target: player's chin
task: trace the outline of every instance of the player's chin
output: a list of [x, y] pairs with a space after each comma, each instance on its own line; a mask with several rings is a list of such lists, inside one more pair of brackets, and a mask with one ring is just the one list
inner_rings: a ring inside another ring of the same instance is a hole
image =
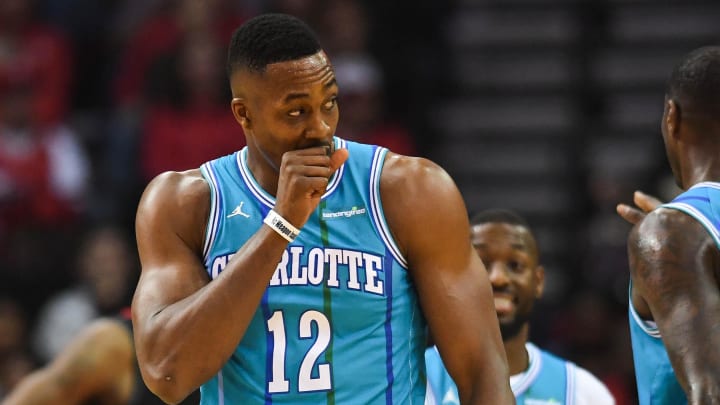
[[497, 314], [498, 320], [501, 326], [508, 326], [514, 324], [514, 323], [516, 319], [514, 310], [510, 312], [502, 312], [504, 313], [497, 312]]

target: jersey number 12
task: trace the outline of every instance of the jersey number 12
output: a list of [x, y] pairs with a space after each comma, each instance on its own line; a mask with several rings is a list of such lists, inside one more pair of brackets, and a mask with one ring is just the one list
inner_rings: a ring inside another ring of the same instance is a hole
[[[330, 323], [323, 313], [314, 310], [310, 310], [303, 313], [300, 318], [299, 329], [299, 338], [304, 339], [312, 338], [312, 323], [317, 324], [317, 336], [313, 344], [305, 355], [301, 364], [298, 375], [298, 392], [308, 392], [328, 390], [332, 389], [331, 372], [331, 367], [329, 363], [318, 364], [318, 377], [312, 377], [312, 371], [317, 360], [325, 351], [330, 343], [331, 335]], [[284, 393], [289, 392], [289, 382], [286, 378], [285, 368], [286, 350], [286, 344], [285, 322], [282, 311], [275, 311], [267, 321], [267, 329], [273, 336], [273, 347], [272, 380], [268, 382], [268, 393]]]

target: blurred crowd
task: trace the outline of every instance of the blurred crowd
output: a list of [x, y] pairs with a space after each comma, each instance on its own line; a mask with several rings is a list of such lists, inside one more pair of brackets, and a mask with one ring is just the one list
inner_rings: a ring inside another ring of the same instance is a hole
[[[53, 358], [80, 329], [98, 316], [113, 316], [129, 304], [140, 269], [133, 235], [133, 220], [139, 196], [147, 182], [162, 171], [196, 168], [205, 161], [243, 148], [244, 138], [229, 109], [229, 90], [225, 75], [225, 48], [234, 29], [245, 20], [263, 11], [292, 13], [308, 22], [317, 32], [334, 65], [340, 89], [341, 118], [337, 134], [347, 139], [384, 145], [399, 153], [432, 157], [433, 134], [425, 123], [433, 117], [428, 101], [443, 91], [441, 21], [448, 7], [431, 1], [389, 2], [347, 0], [1, 0], [0, 5], [0, 399], [24, 375]], [[591, 370], [608, 384], [620, 404], [634, 403], [634, 385], [626, 315], [627, 266], [625, 262], [625, 225], [609, 229], [592, 229], [597, 247], [576, 279], [584, 287], [541, 308], [532, 328], [533, 340]], [[607, 185], [597, 184], [600, 200], [626, 200], [628, 189], [609, 194]], [[601, 285], [599, 292], [585, 286]]]

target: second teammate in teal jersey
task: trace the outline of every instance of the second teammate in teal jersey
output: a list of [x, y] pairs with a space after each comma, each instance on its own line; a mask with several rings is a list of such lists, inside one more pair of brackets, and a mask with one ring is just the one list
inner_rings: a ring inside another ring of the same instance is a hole
[[162, 174], [149, 184], [139, 204], [136, 223], [142, 273], [132, 305], [138, 359], [146, 384], [166, 402], [176, 402], [201, 385], [201, 404], [421, 404], [425, 397], [424, 330], [428, 324], [453, 378], [457, 381], [462, 404], [513, 404], [507, 369], [486, 271], [467, 239], [469, 227], [460, 193], [446, 172], [428, 160], [398, 155], [378, 147], [347, 142], [334, 135], [340, 113], [336, 100], [342, 83], [336, 83], [332, 65], [308, 27], [294, 17], [270, 13], [247, 21], [234, 35], [229, 46], [228, 69], [233, 97], [231, 109], [247, 140], [246, 149], [208, 162], [199, 169]]
[[[606, 387], [587, 371], [572, 363], [540, 349], [528, 341], [529, 329], [528, 323], [535, 301], [542, 296], [544, 285], [544, 269], [540, 264], [537, 244], [525, 220], [513, 212], [504, 210], [490, 210], [477, 214], [471, 221], [471, 241], [487, 268], [494, 295], [494, 302], [511, 374], [510, 383], [518, 404], [614, 405], [615, 401]], [[446, 370], [435, 346], [426, 350], [429, 395], [425, 405], [455, 405], [460, 403], [456, 386]]]
[[628, 239], [628, 248], [631, 279], [629, 316], [634, 360], [640, 405], [719, 404], [720, 398], [720, 46], [698, 48], [684, 57], [673, 70], [666, 93], [661, 128], [667, 157], [677, 185], [685, 191], [669, 203], [655, 209], [660, 203], [639, 192], [634, 200], [647, 214], [623, 204], [618, 206], [618, 213], [634, 225]]

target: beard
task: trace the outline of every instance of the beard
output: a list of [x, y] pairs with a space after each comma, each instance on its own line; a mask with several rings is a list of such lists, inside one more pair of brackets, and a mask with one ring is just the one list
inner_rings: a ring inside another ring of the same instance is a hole
[[519, 313], [511, 320], [505, 322], [501, 321], [499, 323], [501, 335], [503, 341], [507, 341], [517, 336], [525, 325], [529, 322], [530, 316], [530, 312], [524, 313]]

